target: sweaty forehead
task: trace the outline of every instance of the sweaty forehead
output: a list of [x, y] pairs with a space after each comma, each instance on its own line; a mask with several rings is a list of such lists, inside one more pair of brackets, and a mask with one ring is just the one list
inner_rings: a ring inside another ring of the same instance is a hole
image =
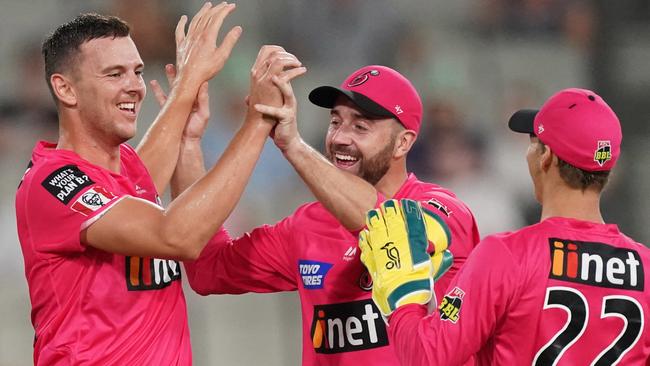
[[133, 41], [130, 37], [105, 37], [90, 40], [80, 45], [79, 62], [95, 71], [100, 70], [105, 67], [114, 65], [126, 68], [135, 67], [144, 64]]

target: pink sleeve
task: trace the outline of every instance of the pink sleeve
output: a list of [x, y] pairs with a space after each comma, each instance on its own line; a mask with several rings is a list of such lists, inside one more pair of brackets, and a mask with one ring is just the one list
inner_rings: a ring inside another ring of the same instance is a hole
[[37, 252], [58, 254], [84, 251], [85, 247], [80, 240], [80, 232], [92, 224], [122, 197], [113, 193], [109, 188], [112, 184], [103, 180], [101, 176], [91, 176], [76, 165], [70, 164], [63, 166], [45, 166], [34, 172], [25, 193], [25, 215], [30, 237]]
[[427, 317], [425, 306], [409, 305], [398, 308], [392, 315], [389, 322], [389, 336], [402, 365], [453, 365], [462, 364], [475, 354], [487, 343], [494, 332], [500, 319], [507, 313], [507, 308], [516, 290], [516, 268], [510, 251], [500, 242], [487, 237], [474, 251], [458, 274], [452, 281], [439, 305], [439, 309]]
[[189, 282], [193, 290], [201, 295], [218, 294], [239, 294], [249, 292], [265, 293], [297, 290], [296, 280], [292, 275], [297, 272], [297, 264], [293, 264], [288, 246], [292, 243], [289, 228], [290, 217], [273, 226], [264, 225], [234, 240], [230, 237], [225, 229], [220, 230], [208, 243], [197, 260], [184, 263]]

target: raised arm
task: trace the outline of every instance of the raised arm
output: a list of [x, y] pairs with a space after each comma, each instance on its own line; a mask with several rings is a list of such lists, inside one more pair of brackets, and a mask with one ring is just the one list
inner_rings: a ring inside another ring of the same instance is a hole
[[209, 172], [173, 201], [166, 210], [138, 198], [126, 197], [117, 203], [103, 216], [82, 232], [82, 243], [107, 251], [128, 255], [151, 256], [165, 258], [188, 259], [196, 258], [211, 236], [218, 230], [232, 210], [239, 198], [250, 175], [272, 126], [268, 123], [247, 117], [243, 124], [217, 163]]
[[[201, 141], [210, 116], [208, 87], [206, 82], [200, 89], [191, 114], [183, 131], [177, 165], [171, 180], [171, 195], [173, 200], [192, 184], [205, 174], [205, 169]], [[282, 105], [283, 97], [280, 92], [272, 83], [272, 76], [279, 75], [291, 79], [301, 75], [307, 70], [303, 67], [299, 67], [300, 63], [295, 56], [285, 51], [281, 46], [271, 45], [264, 45], [260, 50], [251, 71], [249, 95], [247, 97], [247, 106], [252, 118], [267, 118], [267, 122], [275, 125], [275, 119], [269, 118], [256, 111], [251, 105], [250, 101], [266, 103], [270, 105]], [[152, 83], [154, 93], [161, 107], [165, 104], [167, 97], [155, 79]], [[167, 65], [166, 72], [169, 85], [173, 85], [176, 74], [174, 65]]]
[[297, 105], [291, 85], [288, 79], [276, 76], [273, 80], [275, 84], [282, 92], [284, 99], [284, 104], [280, 108], [257, 104], [256, 109], [261, 112], [278, 119], [278, 123], [275, 128], [273, 138], [275, 143], [319, 201], [349, 230], [360, 230], [365, 224], [365, 219], [367, 211], [374, 208], [378, 201], [378, 192], [373, 186], [361, 178], [337, 168], [332, 164], [321, 154], [309, 145], [301, 138], [297, 126]]
[[[166, 210], [142, 200], [128, 197], [118, 202], [104, 215], [82, 233], [82, 240], [87, 244], [107, 251], [130, 255], [151, 256], [166, 258], [189, 259], [197, 258], [204, 246], [222, 225], [238, 201], [258, 159], [266, 139], [274, 125], [251, 107], [248, 111], [244, 122], [214, 167], [175, 199]], [[286, 74], [291, 78], [303, 74], [305, 69], [300, 67], [300, 62], [293, 56], [272, 57], [267, 63], [267, 53], [262, 53], [258, 58], [252, 71], [251, 96], [252, 100], [262, 100], [277, 89], [271, 84], [270, 75], [281, 73]], [[187, 184], [191, 183], [191, 178], [182, 180]], [[184, 188], [179, 186], [178, 191]]]
[[176, 165], [178, 159], [183, 131], [202, 84], [213, 77], [222, 69], [241, 33], [241, 27], [234, 27], [227, 34], [220, 45], [216, 47], [217, 36], [225, 17], [235, 9], [235, 5], [224, 3], [214, 6], [207, 2], [192, 19], [186, 32], [187, 17], [183, 16], [177, 24], [175, 35], [177, 52], [176, 69], [178, 74], [174, 81], [170, 94], [156, 119], [145, 134], [137, 149], [138, 154], [151, 174], [157, 190], [162, 193], [168, 184]]
[[[208, 85], [206, 81], [200, 88], [192, 110], [187, 120], [181, 139], [178, 160], [173, 174], [171, 180], [171, 198], [174, 199], [192, 184], [202, 177], [206, 172], [201, 144], [202, 138], [207, 127], [210, 115]], [[152, 80], [151, 84], [155, 97], [162, 108], [165, 104], [167, 97], [162, 88], [156, 80]], [[174, 65], [167, 65], [165, 70], [169, 86], [172, 86], [176, 77], [176, 71]]]

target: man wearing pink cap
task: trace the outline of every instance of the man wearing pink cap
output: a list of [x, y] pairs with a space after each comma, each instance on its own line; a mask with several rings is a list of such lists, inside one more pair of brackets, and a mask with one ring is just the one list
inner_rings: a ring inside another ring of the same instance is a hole
[[[234, 241], [224, 232], [209, 243], [195, 262], [186, 264], [188, 279], [193, 289], [201, 294], [293, 291], [297, 290], [301, 299], [303, 332], [303, 365], [395, 365], [399, 362], [388, 339], [386, 325], [371, 298], [372, 283], [359, 257], [357, 233], [365, 225], [365, 213], [388, 198], [409, 198], [419, 201], [427, 208], [433, 230], [439, 234], [436, 238], [437, 249], [449, 246], [453, 259], [443, 250], [430, 258], [438, 270], [439, 282], [447, 285], [478, 241], [479, 235], [474, 218], [469, 209], [452, 192], [436, 185], [422, 182], [406, 171], [406, 157], [415, 140], [421, 123], [422, 103], [416, 90], [406, 78], [388, 67], [373, 65], [356, 70], [338, 88], [327, 86], [316, 88], [308, 97], [313, 103], [331, 110], [326, 142], [327, 159], [304, 143], [299, 134], [296, 123], [296, 102], [289, 82], [278, 77], [274, 81], [284, 95], [284, 106], [276, 108], [259, 104], [254, 106], [258, 111], [279, 119], [272, 135], [276, 144], [320, 201], [303, 204], [290, 216], [271, 226], [260, 227]], [[451, 266], [447, 274], [441, 274]]]
[[[650, 355], [650, 333], [648, 327], [650, 291], [644, 287], [649, 280], [650, 250], [621, 233], [616, 225], [604, 223], [599, 206], [601, 193], [620, 154], [621, 130], [618, 118], [602, 98], [591, 91], [582, 89], [565, 89], [551, 97], [539, 110], [516, 111], [508, 123], [513, 131], [531, 134], [527, 160], [537, 199], [542, 205], [541, 222], [516, 231], [487, 236], [478, 246], [446, 290], [437, 312], [427, 316], [427, 308], [416, 301], [402, 301], [389, 313], [389, 335], [402, 365], [458, 365], [473, 355], [479, 365], [646, 365]], [[394, 284], [396, 273], [383, 269], [387, 259], [378, 249], [385, 241], [392, 241], [402, 248], [404, 258], [414, 258], [409, 264], [410, 281], [433, 281], [419, 257], [424, 253], [422, 236], [409, 238], [402, 232], [415, 232], [421, 223], [418, 205], [405, 199], [402, 203], [390, 201], [368, 214], [368, 230], [361, 233], [362, 261], [373, 270], [375, 298], [380, 302], [392, 294], [391, 288], [377, 284]]]

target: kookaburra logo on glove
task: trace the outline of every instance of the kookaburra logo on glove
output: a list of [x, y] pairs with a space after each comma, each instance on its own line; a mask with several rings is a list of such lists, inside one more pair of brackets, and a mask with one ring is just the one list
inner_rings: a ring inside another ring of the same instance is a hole
[[390, 270], [394, 268], [399, 269], [401, 268], [401, 264], [399, 250], [394, 246], [394, 242], [390, 241], [380, 248], [385, 250], [387, 256], [389, 260], [385, 265], [386, 269]]
[[373, 300], [384, 316], [390, 315], [397, 307], [408, 304], [427, 304], [432, 298], [434, 280], [443, 274], [453, 264], [453, 257], [447, 249], [450, 243], [449, 230], [442, 218], [429, 210], [422, 207], [420, 202], [406, 199], [399, 201], [393, 199], [383, 202], [379, 208], [367, 212], [366, 228], [359, 233], [360, 258], [373, 280], [372, 293]]

